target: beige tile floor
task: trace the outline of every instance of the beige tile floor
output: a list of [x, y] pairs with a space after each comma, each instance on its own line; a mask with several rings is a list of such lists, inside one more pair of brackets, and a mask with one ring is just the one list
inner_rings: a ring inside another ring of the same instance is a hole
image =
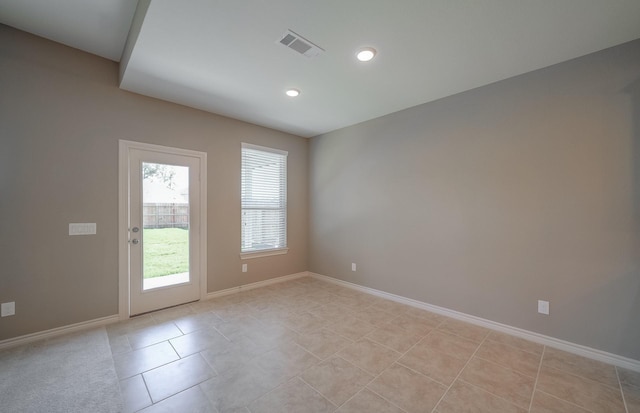
[[237, 294], [160, 311], [106, 327], [126, 412], [241, 412], [245, 413], [290, 412], [406, 412], [536, 412], [640, 413], [640, 374], [595, 361], [315, 279], [307, 277]]

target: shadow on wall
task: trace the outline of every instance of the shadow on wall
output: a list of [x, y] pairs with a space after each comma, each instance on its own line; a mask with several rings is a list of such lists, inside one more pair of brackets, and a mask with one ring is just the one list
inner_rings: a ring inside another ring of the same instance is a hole
[[[634, 213], [636, 218], [640, 218], [640, 78], [626, 87], [623, 92], [630, 95], [631, 99], [632, 123], [633, 121], [632, 130], [633, 148], [631, 161], [634, 169], [633, 186]], [[640, 237], [640, 219], [635, 220], [637, 226], [636, 233]]]
[[[601, 340], [606, 337], [610, 344], [609, 351], [640, 361], [640, 271], [635, 267], [632, 271], [621, 273], [602, 282], [587, 286], [574, 286], [575, 295], [556, 305], [554, 311], [556, 316], [563, 317], [563, 321], [575, 325], [580, 333], [580, 337], [573, 338], [573, 342], [584, 343], [593, 348], [603, 348], [607, 344]], [[612, 324], [603, 315], [608, 312], [619, 314], [621, 318], [620, 322]], [[584, 317], [584, 303], [590, 303], [589, 317]]]
[[[623, 91], [631, 96], [632, 134], [632, 147], [633, 183], [634, 221], [636, 227], [634, 233], [636, 246], [640, 245], [640, 78], [638, 78], [624, 89]], [[634, 269], [633, 278], [630, 285], [635, 285], [634, 298], [627, 314], [627, 318], [624, 324], [627, 330], [635, 333], [635, 337], [630, 343], [636, 343], [636, 347], [640, 349], [640, 262], [636, 262], [637, 267]], [[636, 357], [640, 360], [640, 354], [636, 348]], [[633, 349], [624, 349], [628, 351], [633, 351]], [[635, 251], [639, 256], [640, 251]]]

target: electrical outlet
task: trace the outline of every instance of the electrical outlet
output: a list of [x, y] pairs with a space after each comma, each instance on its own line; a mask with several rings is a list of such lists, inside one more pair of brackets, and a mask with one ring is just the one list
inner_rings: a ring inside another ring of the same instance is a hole
[[9, 302], [5, 303], [2, 303], [0, 307], [0, 313], [1, 317], [3, 317], [15, 315], [15, 302]]
[[248, 269], [248, 264], [242, 264], [242, 272], [246, 273]]
[[352, 263], [351, 266], [352, 271], [354, 271], [355, 273], [356, 269], [356, 263]]
[[549, 302], [547, 301], [542, 300], [538, 300], [538, 313], [542, 314], [549, 315]]

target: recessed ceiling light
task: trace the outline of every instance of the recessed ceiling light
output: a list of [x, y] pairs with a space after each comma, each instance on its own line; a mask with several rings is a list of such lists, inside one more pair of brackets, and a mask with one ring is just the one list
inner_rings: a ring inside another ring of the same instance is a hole
[[376, 53], [376, 49], [369, 47], [368, 47], [360, 49], [357, 53], [356, 56], [358, 60], [363, 62], [367, 62], [371, 60], [375, 57]]
[[287, 96], [292, 97], [297, 97], [300, 93], [300, 91], [296, 89], [289, 89], [285, 92]]

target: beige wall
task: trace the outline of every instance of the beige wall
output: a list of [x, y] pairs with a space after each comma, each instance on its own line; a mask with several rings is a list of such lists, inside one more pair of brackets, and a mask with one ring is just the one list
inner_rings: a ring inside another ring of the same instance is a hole
[[[203, 151], [208, 154], [208, 290], [214, 291], [307, 270], [308, 241], [307, 190], [308, 140], [230, 119], [122, 91], [117, 87], [118, 64], [0, 25], [0, 302], [16, 301], [17, 315], [0, 319], [0, 340], [33, 332], [116, 314], [118, 310], [117, 238], [118, 198], [118, 139], [124, 139]], [[290, 252], [285, 255], [243, 261], [239, 259], [240, 235], [240, 142], [246, 142], [288, 150], [288, 237]], [[97, 222], [96, 236], [68, 237], [69, 222]], [[241, 273], [241, 262], [249, 263], [249, 272]]]
[[[312, 139], [310, 158], [310, 270], [311, 271], [640, 360], [640, 203], [640, 89], [640, 40], [618, 47], [353, 126]], [[550, 300], [551, 316], [537, 315], [537, 299]], [[351, 272], [351, 262], [358, 263], [357, 272]]]
[[[117, 173], [118, 139], [126, 139], [208, 152], [208, 274], [209, 292], [309, 269], [316, 272], [640, 360], [640, 71], [640, 42], [638, 41], [311, 139], [311, 156], [305, 139], [123, 91], [117, 88], [117, 64], [0, 25], [0, 302], [16, 301], [17, 316], [0, 318], [0, 340], [117, 313]], [[289, 150], [289, 255], [249, 260], [249, 273], [240, 273], [239, 150], [242, 141]], [[68, 237], [68, 222], [97, 222], [99, 234], [88, 237]], [[536, 315], [536, 299], [550, 299], [552, 316]], [[358, 263], [358, 272], [350, 272], [351, 261]]]

